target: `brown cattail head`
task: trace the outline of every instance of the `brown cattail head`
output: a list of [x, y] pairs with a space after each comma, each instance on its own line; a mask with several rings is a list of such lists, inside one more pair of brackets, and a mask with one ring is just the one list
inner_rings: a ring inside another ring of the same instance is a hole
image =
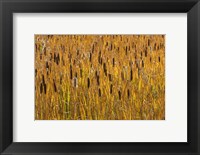
[[103, 63], [103, 67], [105, 75], [107, 76], [107, 72], [106, 63]]
[[142, 59], [142, 67], [144, 67], [144, 61]]
[[122, 70], [121, 74], [122, 82], [124, 79], [124, 74]]
[[98, 91], [99, 97], [101, 97], [101, 91], [100, 87]]
[[42, 73], [42, 82], [44, 85], [45, 82], [44, 75]]
[[150, 39], [148, 39], [148, 46], [150, 46]]
[[87, 85], [89, 89], [90, 86], [90, 78], [87, 79]]
[[121, 91], [119, 90], [118, 92], [119, 100], [121, 100]]
[[115, 58], [113, 58], [113, 68], [115, 65]]
[[112, 76], [113, 75], [109, 74], [109, 79], [110, 83], [112, 80]]
[[113, 90], [113, 85], [111, 83], [110, 88], [110, 94], [112, 94]]
[[127, 93], [128, 99], [130, 96], [130, 92], [128, 88]]
[[90, 62], [92, 61], [92, 54], [91, 52], [89, 56]]
[[72, 65], [70, 63], [70, 78], [72, 81], [73, 74]]
[[100, 83], [100, 77], [101, 76], [97, 75], [97, 84], [99, 87]]
[[56, 84], [54, 78], [53, 81], [54, 91], [57, 92], [57, 89]]
[[92, 54], [94, 52], [94, 48], [95, 48], [93, 43], [92, 50]]
[[158, 60], [160, 63], [160, 57], [159, 55]]
[[147, 57], [147, 47], [145, 50], [145, 57]]
[[49, 65], [47, 61], [46, 62], [46, 69], [48, 70], [49, 69]]
[[133, 78], [133, 72], [131, 68], [130, 75], [130, 79], [132, 82]]

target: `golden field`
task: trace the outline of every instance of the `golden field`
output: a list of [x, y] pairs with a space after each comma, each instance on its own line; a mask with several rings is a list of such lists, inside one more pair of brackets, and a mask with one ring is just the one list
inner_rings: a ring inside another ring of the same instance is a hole
[[35, 119], [38, 120], [165, 120], [165, 35], [35, 35]]

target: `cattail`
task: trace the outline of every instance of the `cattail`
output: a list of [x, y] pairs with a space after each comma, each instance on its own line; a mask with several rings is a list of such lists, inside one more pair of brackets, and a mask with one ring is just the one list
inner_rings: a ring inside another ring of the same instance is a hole
[[46, 69], [48, 70], [49, 69], [49, 65], [47, 61], [46, 63]]
[[100, 84], [100, 78], [98, 74], [97, 76], [97, 81], [98, 87]]
[[98, 71], [96, 69], [95, 74], [96, 79], [98, 75]]
[[72, 69], [72, 65], [70, 63], [70, 79], [72, 80], [73, 73]]
[[77, 57], [79, 54], [79, 50], [77, 50]]
[[128, 51], [128, 50], [126, 45], [126, 56]]
[[148, 46], [150, 46], [150, 40], [148, 38]]
[[141, 58], [143, 55], [141, 51], [141, 53]]
[[110, 83], [112, 80], [112, 76], [113, 75], [109, 74], [109, 79]]
[[44, 85], [45, 82], [44, 75], [42, 73], [42, 82]]
[[112, 50], [113, 46], [112, 47], [112, 42], [111, 45], [110, 49]]
[[130, 92], [128, 88], [127, 93], [128, 99], [130, 96]]
[[93, 43], [92, 50], [92, 54], [94, 51], [94, 45]]
[[132, 82], [133, 78], [133, 72], [131, 68], [130, 75], [130, 79]]
[[147, 49], [145, 49], [145, 57], [147, 57]]
[[42, 54], [40, 54], [40, 60], [42, 60]]
[[150, 56], [150, 58], [150, 63], [152, 60]]
[[87, 81], [88, 89], [90, 86], [90, 78], [88, 78]]
[[158, 59], [160, 63], [160, 55], [158, 58]]
[[68, 57], [70, 62], [71, 62], [72, 57], [71, 53], [68, 53]]
[[98, 95], [99, 93], [99, 97], [101, 97], [101, 89], [99, 87]]
[[119, 97], [119, 100], [121, 100], [121, 91], [119, 89], [118, 93]]
[[90, 62], [92, 61], [92, 54], [91, 52], [89, 56]]
[[77, 71], [75, 74], [76, 79], [78, 76]]
[[122, 82], [124, 79], [124, 74], [122, 70], [121, 74]]
[[106, 63], [104, 63], [103, 66], [104, 72], [107, 77], [107, 72]]
[[112, 94], [113, 86], [111, 83], [110, 88], [110, 94]]
[[142, 67], [144, 67], [144, 61], [142, 59]]
[[54, 79], [53, 79], [54, 91], [57, 92], [57, 89], [56, 84]]
[[113, 68], [115, 65], [115, 58], [113, 58]]

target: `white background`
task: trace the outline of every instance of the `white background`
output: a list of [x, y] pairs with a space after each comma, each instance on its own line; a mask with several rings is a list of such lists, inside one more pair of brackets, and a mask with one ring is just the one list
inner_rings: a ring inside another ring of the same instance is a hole
[[[13, 16], [14, 31], [14, 46], [13, 50], [14, 58], [14, 81], [13, 118], [13, 141], [16, 142], [187, 142], [187, 14], [136, 14], [132, 13], [126, 14], [77, 14], [26, 14], [18, 13]], [[74, 121], [70, 120], [56, 121], [35, 121], [34, 118], [34, 34], [166, 34], [166, 116], [164, 121], [129, 121], [125, 120], [121, 121]]]

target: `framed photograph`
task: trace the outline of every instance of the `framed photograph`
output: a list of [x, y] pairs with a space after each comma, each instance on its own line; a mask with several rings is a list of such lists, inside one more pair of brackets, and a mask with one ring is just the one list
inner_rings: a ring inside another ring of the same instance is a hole
[[107, 0], [80, 1], [62, 0], [0, 0], [0, 106], [0, 150], [2, 154], [83, 154], [87, 153], [94, 154], [152, 154], [156, 153], [163, 154], [200, 154], [200, 128], [199, 117], [200, 109], [198, 93], [200, 87], [198, 78], [200, 74], [198, 64], [200, 60], [199, 49], [200, 4], [198, 0], [125, 0]]

